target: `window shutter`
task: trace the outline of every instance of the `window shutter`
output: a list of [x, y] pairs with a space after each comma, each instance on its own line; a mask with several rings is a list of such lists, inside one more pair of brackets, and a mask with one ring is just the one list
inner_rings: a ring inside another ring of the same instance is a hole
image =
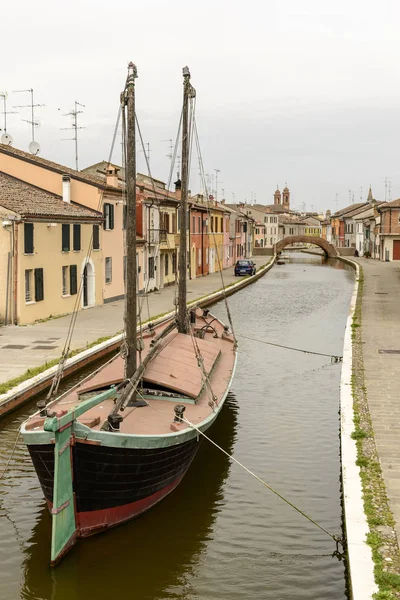
[[103, 214], [104, 220], [103, 225], [103, 229], [106, 230], [108, 225], [109, 206], [109, 204], [105, 203], [104, 202], [103, 210]]
[[99, 225], [93, 225], [93, 248], [94, 250], [98, 250], [100, 248], [99, 237]]
[[66, 252], [70, 250], [70, 225], [68, 224], [62, 224], [62, 251]]
[[70, 265], [70, 295], [76, 295], [77, 293], [77, 265]]
[[81, 225], [79, 224], [74, 224], [73, 227], [73, 250], [76, 251], [80, 251], [81, 249]]
[[34, 229], [34, 224], [32, 223], [24, 223], [24, 253], [27, 254], [33, 254], [34, 252], [34, 239], [33, 235]]
[[113, 204], [109, 204], [109, 213], [110, 217], [109, 219], [110, 223], [109, 225], [109, 229], [114, 229], [114, 206]]
[[43, 274], [43, 270], [42, 268], [38, 268], [34, 270], [35, 288], [35, 300], [36, 302], [41, 301], [44, 299], [44, 289]]

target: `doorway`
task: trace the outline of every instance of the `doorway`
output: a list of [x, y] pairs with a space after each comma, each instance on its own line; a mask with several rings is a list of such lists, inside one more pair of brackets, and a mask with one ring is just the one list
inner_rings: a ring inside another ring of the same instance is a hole
[[95, 305], [95, 278], [94, 267], [92, 261], [85, 263], [82, 275], [83, 280], [82, 285], [82, 295], [83, 307], [89, 307]]

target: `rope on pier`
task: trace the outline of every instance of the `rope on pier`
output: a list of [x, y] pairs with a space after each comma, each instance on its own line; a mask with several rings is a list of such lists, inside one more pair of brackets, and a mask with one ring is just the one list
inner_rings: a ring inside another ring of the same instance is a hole
[[241, 337], [249, 340], [268, 345], [281, 348], [300, 352], [310, 354], [327, 357], [331, 358], [333, 363], [337, 363], [342, 362], [343, 357], [335, 355], [323, 353], [302, 349], [291, 347], [284, 345], [254, 338], [244, 335], [240, 335], [237, 337]]

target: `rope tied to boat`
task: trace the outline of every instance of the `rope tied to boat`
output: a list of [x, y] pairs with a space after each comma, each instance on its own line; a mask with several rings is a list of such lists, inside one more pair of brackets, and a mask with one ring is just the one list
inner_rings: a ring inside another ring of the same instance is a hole
[[318, 352], [304, 349], [292, 347], [286, 345], [270, 342], [266, 340], [262, 340], [241, 334], [239, 337], [247, 339], [255, 342], [262, 343], [268, 345], [285, 349], [319, 356], [328, 357], [330, 358], [332, 363], [334, 364], [342, 362], [343, 358], [342, 356], [325, 353]]
[[311, 517], [276, 490], [242, 463], [230, 454], [210, 438], [195, 425], [189, 421], [186, 417], [182, 416], [181, 420], [186, 423], [195, 430], [212, 444], [232, 461], [245, 470], [249, 474], [278, 497], [290, 506], [310, 522], [329, 536], [336, 543], [336, 549], [331, 556], [335, 556], [341, 561], [345, 553], [339, 551], [339, 544], [341, 545], [344, 552], [345, 548], [345, 540], [341, 537], [330, 532]]

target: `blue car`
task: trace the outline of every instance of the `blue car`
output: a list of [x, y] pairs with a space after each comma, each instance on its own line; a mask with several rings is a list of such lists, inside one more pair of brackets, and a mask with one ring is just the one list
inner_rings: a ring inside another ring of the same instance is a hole
[[246, 259], [242, 259], [237, 261], [234, 268], [234, 274], [235, 276], [246, 275], [254, 275], [256, 272], [256, 268], [254, 263], [250, 260]]

